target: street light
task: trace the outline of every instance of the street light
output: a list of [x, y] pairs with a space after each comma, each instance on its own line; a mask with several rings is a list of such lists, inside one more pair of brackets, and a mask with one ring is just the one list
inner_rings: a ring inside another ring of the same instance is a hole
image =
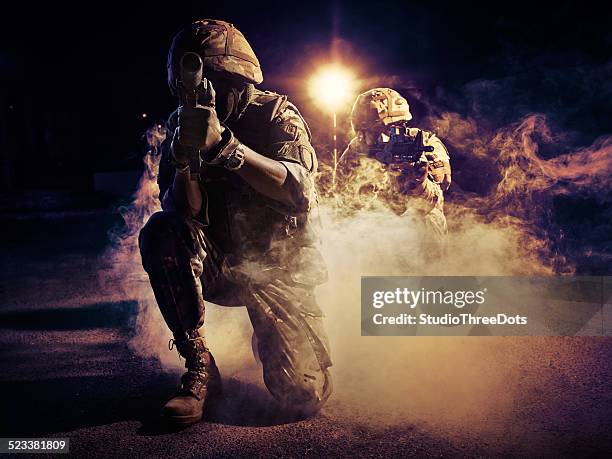
[[348, 70], [338, 65], [329, 65], [321, 69], [314, 75], [310, 81], [310, 94], [314, 101], [316, 102], [325, 110], [332, 113], [333, 117], [333, 160], [332, 185], [335, 189], [337, 164], [338, 160], [337, 135], [337, 110], [352, 100], [354, 85], [354, 77]]

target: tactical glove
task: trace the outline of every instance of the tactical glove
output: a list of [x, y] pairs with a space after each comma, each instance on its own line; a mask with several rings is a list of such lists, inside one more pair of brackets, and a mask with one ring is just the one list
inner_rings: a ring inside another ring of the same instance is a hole
[[450, 162], [447, 160], [438, 158], [433, 155], [426, 155], [429, 162], [429, 171], [434, 181], [440, 185], [443, 190], [448, 190], [452, 181], [451, 176], [451, 169]]
[[173, 133], [173, 137], [171, 143], [171, 150], [172, 164], [178, 169], [184, 169], [188, 168], [190, 160], [190, 148], [185, 147], [180, 144], [178, 140], [178, 134], [179, 130], [177, 127]]
[[[205, 154], [218, 144], [221, 140], [222, 129], [214, 107], [198, 105], [194, 107], [180, 107], [179, 112], [178, 128], [175, 132], [176, 139], [181, 146], [189, 148], [194, 148], [199, 150], [201, 155]], [[180, 160], [177, 156], [176, 161]]]

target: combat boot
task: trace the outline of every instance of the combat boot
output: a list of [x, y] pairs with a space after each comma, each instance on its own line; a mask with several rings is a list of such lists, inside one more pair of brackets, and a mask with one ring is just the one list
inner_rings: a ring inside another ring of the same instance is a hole
[[188, 426], [201, 420], [203, 416], [205, 403], [221, 392], [221, 380], [219, 371], [212, 355], [205, 345], [204, 338], [196, 331], [184, 339], [171, 340], [171, 347], [175, 344], [179, 353], [185, 360], [185, 366], [188, 371], [181, 377], [181, 385], [176, 395], [165, 404], [162, 411], [162, 416], [168, 423], [179, 426]]

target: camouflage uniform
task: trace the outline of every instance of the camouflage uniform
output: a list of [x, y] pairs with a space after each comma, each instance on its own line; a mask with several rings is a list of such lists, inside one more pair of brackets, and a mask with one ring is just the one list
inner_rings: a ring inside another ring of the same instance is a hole
[[433, 152], [421, 154], [422, 163], [427, 163], [426, 169], [416, 169], [409, 165], [400, 170], [391, 170], [371, 155], [372, 141], [381, 142], [383, 133], [388, 132], [387, 126], [397, 123], [409, 121], [412, 117], [406, 100], [393, 90], [386, 88], [376, 88], [360, 95], [355, 102], [351, 116], [351, 123], [356, 134], [340, 157], [338, 166], [339, 186], [340, 192], [347, 195], [349, 202], [363, 203], [369, 199], [381, 200], [397, 214], [403, 214], [410, 210], [422, 214], [431, 240], [439, 247], [443, 242], [447, 233], [447, 222], [443, 211], [444, 197], [440, 181], [446, 172], [450, 173], [449, 154], [443, 143], [433, 133], [415, 128], [408, 128], [409, 135], [414, 138], [422, 131], [423, 144], [434, 148]]
[[[148, 273], [160, 310], [177, 341], [204, 326], [205, 300], [222, 305], [246, 305], [257, 339], [259, 356], [262, 363], [265, 383], [272, 394], [284, 405], [310, 412], [318, 410], [331, 393], [329, 344], [322, 323], [323, 314], [315, 299], [314, 288], [327, 280], [327, 271], [318, 248], [317, 219], [317, 198], [313, 178], [317, 168], [317, 158], [311, 143], [308, 127], [296, 107], [283, 96], [250, 87], [237, 115], [224, 124], [242, 143], [260, 154], [281, 162], [287, 170], [287, 177], [295, 205], [289, 206], [258, 193], [232, 171], [219, 167], [202, 166], [198, 183], [205, 203], [196, 218], [186, 217], [173, 200], [169, 191], [175, 173], [168, 140], [163, 146], [158, 181], [164, 210], [153, 215], [141, 232], [140, 241], [143, 264]], [[213, 21], [212, 41], [221, 39], [236, 43], [245, 38], [230, 24]], [[252, 75], [251, 82], [262, 82], [259, 67], [254, 70], [241, 59], [241, 65], [251, 68], [248, 72], [225, 62], [224, 67], [244, 76]], [[229, 52], [234, 60], [246, 55], [253, 61], [254, 53], [213, 49], [203, 55], [204, 63], [209, 54]], [[168, 133], [174, 132], [178, 122], [176, 111], [167, 122]], [[219, 65], [219, 56], [211, 56], [211, 66]]]

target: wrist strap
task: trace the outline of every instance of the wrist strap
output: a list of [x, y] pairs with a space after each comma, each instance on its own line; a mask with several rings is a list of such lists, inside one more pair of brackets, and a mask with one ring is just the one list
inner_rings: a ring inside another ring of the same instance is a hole
[[240, 143], [233, 152], [229, 156], [227, 160], [224, 165], [225, 168], [231, 171], [236, 171], [241, 168], [244, 164], [245, 160], [245, 153], [243, 149], [245, 147]]
[[224, 166], [229, 158], [236, 149], [240, 143], [229, 128], [225, 127], [225, 129], [221, 135], [221, 141], [211, 150], [203, 155], [202, 160], [209, 164], [209, 165]]

